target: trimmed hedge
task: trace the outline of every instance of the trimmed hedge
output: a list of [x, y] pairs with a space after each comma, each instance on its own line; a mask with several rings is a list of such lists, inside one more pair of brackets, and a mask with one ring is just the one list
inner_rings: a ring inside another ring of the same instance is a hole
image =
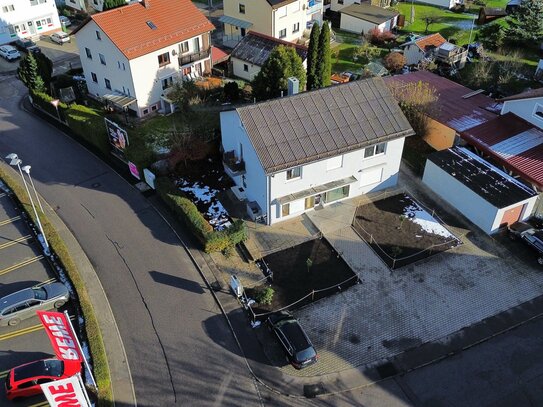
[[209, 223], [198, 210], [195, 204], [183, 195], [181, 191], [177, 189], [169, 179], [165, 177], [161, 177], [156, 180], [156, 187], [160, 197], [185, 224], [202, 245], [206, 253], [224, 251], [247, 239], [247, 230], [245, 222], [240, 219], [234, 221], [232, 226], [225, 230], [221, 231], [215, 231]]
[[[83, 281], [64, 243], [54, 228], [44, 214], [42, 214], [41, 221], [47, 239], [50, 246], [56, 254], [65, 271], [76, 291], [79, 299], [79, 304], [85, 320], [85, 331], [94, 367], [93, 372], [98, 388], [98, 406], [102, 407], [110, 407], [114, 405], [111, 381], [107, 358], [100, 328], [91, 303], [90, 298]], [[36, 222], [33, 210], [26, 192], [4, 169], [0, 167], [0, 177], [4, 182], [15, 194], [28, 215]]]

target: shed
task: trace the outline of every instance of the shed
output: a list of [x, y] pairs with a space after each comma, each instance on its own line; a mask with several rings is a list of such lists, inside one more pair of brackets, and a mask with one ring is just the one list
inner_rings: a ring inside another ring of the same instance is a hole
[[399, 13], [393, 10], [367, 4], [353, 4], [340, 10], [340, 28], [345, 31], [357, 33], [357, 34], [366, 33], [376, 28], [381, 32], [391, 30], [396, 26]]
[[501, 8], [480, 7], [477, 23], [481, 25], [495, 20], [499, 18], [507, 16], [506, 9]]
[[495, 233], [502, 227], [520, 220], [526, 219], [531, 215], [538, 197], [536, 192], [516, 179], [503, 172], [475, 154], [464, 148], [457, 147], [430, 154], [427, 160], [422, 181], [431, 189], [442, 198], [446, 200], [472, 222], [488, 234]]

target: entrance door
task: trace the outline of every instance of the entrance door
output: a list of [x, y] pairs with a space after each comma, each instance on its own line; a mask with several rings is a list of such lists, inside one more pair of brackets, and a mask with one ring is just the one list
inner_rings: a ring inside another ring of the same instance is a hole
[[502, 218], [501, 225], [511, 224], [519, 220], [525, 206], [526, 205], [519, 205], [519, 206], [512, 208], [508, 210], [504, 213]]
[[305, 209], [312, 209], [315, 205], [315, 198], [312, 196], [305, 198]]
[[31, 35], [32, 35], [36, 34], [36, 30], [34, 25], [32, 21], [28, 21], [28, 24], [27, 22], [29, 29]]

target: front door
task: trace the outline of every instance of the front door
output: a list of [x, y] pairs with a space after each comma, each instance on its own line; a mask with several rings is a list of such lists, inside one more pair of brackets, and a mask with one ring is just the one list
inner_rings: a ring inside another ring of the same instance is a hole
[[245, 28], [241, 28], [241, 36], [244, 37], [245, 37], [246, 33], [246, 29]]
[[306, 198], [305, 199], [305, 209], [310, 209], [314, 207], [315, 205], [315, 197], [311, 196]]
[[29, 29], [31, 35], [35, 35], [36, 34], [36, 30], [33, 22], [32, 21], [28, 21], [28, 25]]

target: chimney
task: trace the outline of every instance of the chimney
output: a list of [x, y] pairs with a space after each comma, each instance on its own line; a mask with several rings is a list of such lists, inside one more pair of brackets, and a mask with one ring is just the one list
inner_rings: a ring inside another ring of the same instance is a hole
[[288, 96], [294, 95], [299, 93], [299, 80], [295, 77], [290, 77], [287, 79], [288, 85]]
[[141, 2], [146, 9], [149, 9], [150, 7], [150, 0], [141, 0]]

